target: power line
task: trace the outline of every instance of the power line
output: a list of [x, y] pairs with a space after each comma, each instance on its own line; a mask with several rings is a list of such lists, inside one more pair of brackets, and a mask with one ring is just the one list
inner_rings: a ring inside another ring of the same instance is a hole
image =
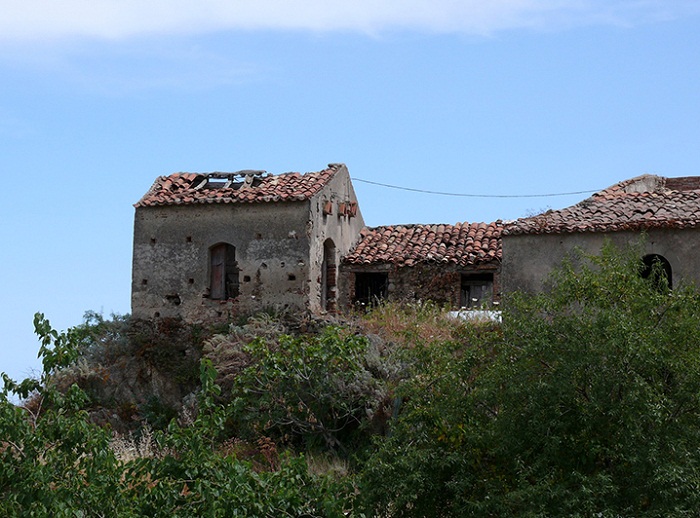
[[355, 181], [383, 187], [414, 192], [437, 195], [459, 197], [484, 198], [532, 198], [551, 197], [575, 195], [588, 194], [598, 192], [598, 190], [589, 190], [560, 193], [536, 194], [509, 195], [483, 194], [450, 193], [405, 187], [381, 183], [353, 177], [352, 180]]

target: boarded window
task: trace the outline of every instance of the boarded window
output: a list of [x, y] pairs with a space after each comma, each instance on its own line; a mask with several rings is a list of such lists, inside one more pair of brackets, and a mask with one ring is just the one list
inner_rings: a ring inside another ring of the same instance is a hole
[[237, 297], [239, 294], [239, 270], [236, 260], [235, 247], [229, 244], [222, 243], [214, 246], [210, 249], [210, 298], [218, 300], [224, 300]]
[[462, 274], [461, 277], [460, 303], [461, 307], [468, 308], [478, 308], [490, 305], [493, 300], [493, 273], [473, 273], [471, 274]]
[[355, 274], [355, 291], [354, 302], [358, 304], [367, 305], [374, 305], [387, 297], [388, 291], [388, 274], [377, 272], [359, 272]]

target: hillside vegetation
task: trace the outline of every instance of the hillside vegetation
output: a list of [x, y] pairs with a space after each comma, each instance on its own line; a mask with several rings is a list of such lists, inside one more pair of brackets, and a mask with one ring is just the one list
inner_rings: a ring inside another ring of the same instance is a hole
[[[515, 517], [558, 516], [696, 516], [700, 503], [700, 294], [691, 286], [669, 289], [660, 271], [643, 280], [637, 250], [618, 251], [607, 245], [598, 257], [578, 255], [562, 266], [544, 295], [513, 295], [504, 300], [502, 323], [457, 321], [432, 304], [382, 305], [366, 313], [332, 321], [263, 314], [213, 330], [169, 320], [147, 322], [88, 314], [83, 324], [60, 334], [40, 314], [34, 319], [44, 368], [40, 379], [15, 382], [5, 376], [0, 398], [0, 516], [246, 516]], [[9, 402], [12, 392], [24, 399], [19, 407]]]

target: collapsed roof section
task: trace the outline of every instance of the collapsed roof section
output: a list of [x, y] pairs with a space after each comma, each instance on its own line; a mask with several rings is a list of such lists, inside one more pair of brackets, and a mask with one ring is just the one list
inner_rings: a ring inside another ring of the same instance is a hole
[[231, 173], [177, 173], [157, 178], [147, 193], [135, 204], [136, 208], [154, 206], [193, 204], [282, 202], [291, 201], [306, 201], [319, 192], [344, 165], [340, 164], [331, 164], [322, 171], [302, 174], [298, 173], [287, 173], [274, 175], [261, 171], [248, 170]]

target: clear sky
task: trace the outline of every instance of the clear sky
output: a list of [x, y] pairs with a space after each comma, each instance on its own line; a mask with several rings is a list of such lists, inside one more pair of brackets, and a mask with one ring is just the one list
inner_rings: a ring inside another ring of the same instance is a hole
[[[80, 0], [0, 0], [0, 163], [3, 185], [0, 191], [2, 291], [0, 370], [21, 378], [38, 366], [32, 318], [40, 310], [60, 329], [81, 323], [83, 312], [129, 313], [133, 206], [158, 176], [180, 171], [204, 172], [263, 169], [273, 173], [320, 170], [331, 162], [345, 162], [354, 178], [424, 190], [481, 195], [532, 195], [595, 190], [643, 173], [677, 176], [700, 175], [700, 0]], [[366, 224], [445, 223], [517, 218], [547, 208], [560, 208], [580, 201], [585, 195], [531, 198], [444, 197], [355, 183]]]

